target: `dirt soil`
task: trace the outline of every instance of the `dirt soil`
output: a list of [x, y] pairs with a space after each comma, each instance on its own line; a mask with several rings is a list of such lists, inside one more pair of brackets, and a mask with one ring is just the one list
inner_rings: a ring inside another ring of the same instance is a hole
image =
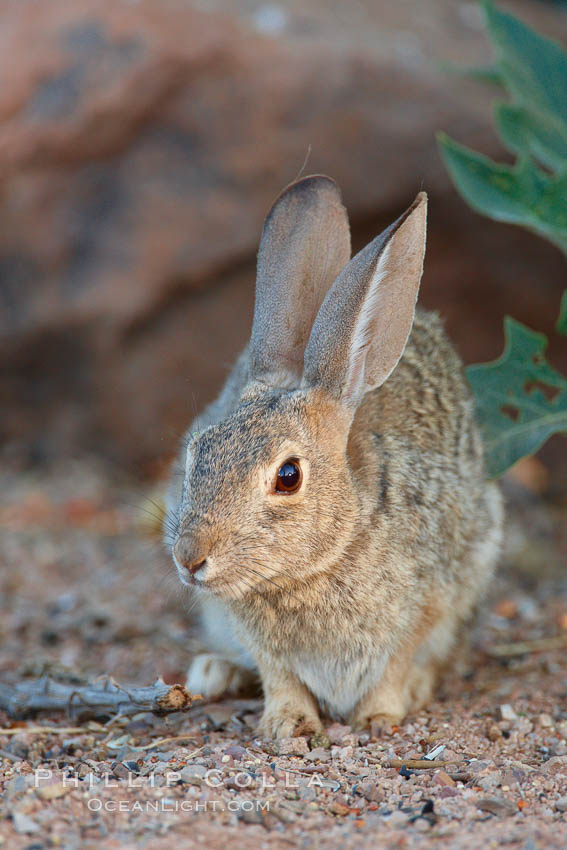
[[[147, 713], [88, 721], [75, 711], [46, 714], [16, 722], [0, 711], [0, 847], [19, 848], [196, 848], [416, 848], [566, 848], [567, 840], [567, 502], [541, 495], [540, 469], [529, 466], [507, 485], [509, 516], [503, 565], [474, 632], [469, 671], [447, 681], [436, 702], [398, 726], [374, 735], [334, 724], [327, 729], [328, 740], [289, 739], [276, 744], [259, 739], [254, 730], [262, 707], [260, 698], [222, 700], [162, 718]], [[93, 677], [108, 673], [121, 683], [149, 684], [160, 674], [168, 682], [182, 681], [190, 659], [190, 636], [185, 599], [166, 554], [148, 534], [154, 508], [140, 488], [115, 484], [95, 464], [85, 461], [40, 476], [4, 471], [0, 488], [0, 682], [8, 683], [47, 672], [54, 678]], [[429, 752], [437, 757], [420, 765]]]

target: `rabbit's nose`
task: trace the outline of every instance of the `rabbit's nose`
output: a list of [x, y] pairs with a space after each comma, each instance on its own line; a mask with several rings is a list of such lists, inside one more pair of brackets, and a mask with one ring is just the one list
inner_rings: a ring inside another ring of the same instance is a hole
[[192, 562], [187, 564], [188, 563], [182, 565], [193, 575], [201, 569], [206, 563], [206, 559], [202, 558], [203, 559], [197, 559]]
[[206, 555], [203, 553], [196, 554], [193, 548], [183, 537], [178, 540], [174, 546], [173, 553], [176, 561], [178, 565], [186, 569], [191, 575], [195, 575], [206, 563]]

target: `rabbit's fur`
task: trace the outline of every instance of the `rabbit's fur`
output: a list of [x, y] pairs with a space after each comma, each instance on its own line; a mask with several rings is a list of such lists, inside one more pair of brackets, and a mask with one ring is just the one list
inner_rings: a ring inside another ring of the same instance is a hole
[[[192, 424], [180, 460], [180, 485], [172, 484], [169, 501], [177, 525], [172, 551], [182, 582], [193, 587], [205, 652], [196, 657], [189, 673], [188, 688], [209, 697], [240, 688], [259, 671], [266, 700], [261, 730], [267, 736], [282, 737], [321, 730], [320, 709], [362, 728], [373, 722], [396, 722], [428, 701], [441, 669], [452, 660], [461, 630], [482, 597], [495, 565], [501, 537], [502, 507], [497, 485], [485, 481], [481, 440], [474, 419], [473, 401], [461, 364], [436, 315], [414, 310], [424, 255], [426, 198], [422, 193], [398, 221], [351, 261], [348, 223], [334, 182], [318, 175], [292, 184], [276, 201], [265, 223], [258, 261], [257, 297], [251, 343], [237, 362], [220, 397]], [[298, 459], [304, 481], [296, 494], [273, 492], [276, 473], [288, 458]]]

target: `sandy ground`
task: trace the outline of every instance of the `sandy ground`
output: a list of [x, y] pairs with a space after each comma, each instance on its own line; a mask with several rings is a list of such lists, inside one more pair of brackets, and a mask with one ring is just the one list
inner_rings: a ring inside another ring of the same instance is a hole
[[[162, 718], [148, 714], [83, 722], [76, 715], [50, 714], [16, 723], [0, 711], [0, 847], [25, 848], [212, 847], [326, 848], [505, 847], [526, 849], [567, 848], [567, 504], [534, 494], [529, 488], [509, 483], [510, 509], [504, 562], [474, 634], [469, 673], [447, 682], [437, 702], [376, 738], [334, 724], [321, 747], [300, 737], [275, 744], [258, 739], [254, 730], [262, 706], [259, 699], [228, 700]], [[92, 463], [82, 462], [41, 477], [5, 472], [0, 487], [0, 681], [11, 682], [47, 671], [53, 676], [112, 674], [120, 682], [147, 684], [160, 674], [169, 682], [181, 681], [189, 661], [189, 630], [184, 597], [167, 558], [141, 527], [145, 510], [154, 511], [139, 489], [114, 484]], [[414, 770], [410, 764], [438, 747], [445, 747], [428, 767]], [[37, 733], [37, 724], [71, 731]]]

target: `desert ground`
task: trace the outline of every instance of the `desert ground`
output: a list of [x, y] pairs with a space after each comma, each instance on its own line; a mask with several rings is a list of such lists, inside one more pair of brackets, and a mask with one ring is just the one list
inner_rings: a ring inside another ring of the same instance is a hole
[[[95, 717], [75, 707], [16, 718], [0, 712], [0, 845], [13, 850], [37, 848], [206, 847], [327, 848], [506, 847], [530, 850], [567, 847], [567, 505], [563, 495], [542, 492], [545, 472], [538, 461], [529, 461], [504, 482], [509, 512], [502, 565], [473, 633], [467, 667], [446, 681], [436, 701], [398, 727], [360, 732], [334, 722], [318, 742], [299, 737], [274, 743], [260, 739], [255, 730], [262, 706], [261, 695], [208, 704], [198, 699], [188, 710], [157, 717], [151, 712]], [[43, 675], [78, 686], [108, 674], [122, 685], [148, 685], [160, 676], [168, 683], [183, 682], [192, 649], [189, 604], [155, 533], [153, 498], [160, 489], [130, 485], [91, 460], [61, 465], [42, 475], [6, 469], [0, 491], [1, 630], [0, 683], [15, 684]]]

